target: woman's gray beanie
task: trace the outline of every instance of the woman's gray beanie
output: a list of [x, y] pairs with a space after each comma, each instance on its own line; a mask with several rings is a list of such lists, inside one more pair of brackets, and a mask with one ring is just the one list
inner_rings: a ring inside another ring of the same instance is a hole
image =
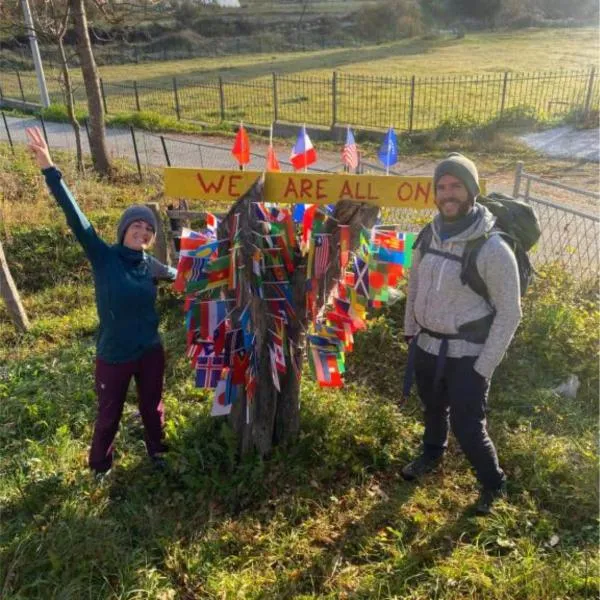
[[149, 224], [153, 229], [155, 233], [157, 229], [157, 224], [155, 216], [151, 209], [143, 205], [132, 205], [125, 210], [122, 215], [117, 228], [117, 240], [119, 244], [122, 244], [128, 227], [134, 222], [140, 220]]

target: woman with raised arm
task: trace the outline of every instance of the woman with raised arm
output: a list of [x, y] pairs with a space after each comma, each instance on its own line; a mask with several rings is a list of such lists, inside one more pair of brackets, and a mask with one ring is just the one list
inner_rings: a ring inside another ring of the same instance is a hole
[[43, 173], [50, 191], [65, 214], [68, 224], [90, 260], [94, 276], [96, 305], [99, 319], [95, 376], [98, 409], [89, 457], [89, 465], [97, 479], [103, 479], [112, 466], [114, 442], [131, 378], [135, 378], [140, 412], [143, 423], [147, 451], [155, 467], [164, 467], [163, 455], [167, 449], [163, 441], [164, 412], [162, 398], [165, 357], [158, 330], [159, 321], [155, 306], [157, 293], [156, 282], [161, 279], [174, 280], [176, 270], [163, 264], [145, 252], [154, 243], [157, 224], [153, 212], [144, 205], [132, 205], [124, 211], [117, 228], [117, 243], [110, 245], [101, 239], [83, 213], [62, 178], [61, 172], [53, 165], [47, 145], [38, 128], [26, 129], [30, 149]]

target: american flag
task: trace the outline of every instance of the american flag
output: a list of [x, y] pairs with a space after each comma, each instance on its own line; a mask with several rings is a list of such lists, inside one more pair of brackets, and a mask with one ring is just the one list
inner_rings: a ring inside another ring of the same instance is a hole
[[342, 153], [342, 162], [350, 168], [348, 169], [356, 169], [358, 165], [358, 152], [354, 137], [351, 129], [348, 126], [347, 131], [346, 141]]
[[314, 274], [316, 278], [324, 275], [327, 270], [329, 259], [329, 236], [325, 234], [315, 236]]

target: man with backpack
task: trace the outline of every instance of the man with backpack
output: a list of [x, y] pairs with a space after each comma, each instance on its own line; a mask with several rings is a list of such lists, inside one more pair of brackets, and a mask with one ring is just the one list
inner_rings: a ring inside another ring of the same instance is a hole
[[415, 242], [405, 316], [405, 334], [410, 347], [404, 393], [408, 395], [413, 370], [424, 409], [425, 429], [421, 454], [401, 470], [405, 480], [413, 480], [434, 470], [442, 461], [450, 426], [464, 453], [471, 464], [482, 487], [476, 506], [477, 514], [488, 514], [495, 500], [505, 495], [505, 475], [499, 465], [496, 450], [486, 428], [486, 406], [490, 380], [495, 369], [502, 360], [521, 319], [520, 259], [530, 268], [526, 255], [498, 226], [496, 217], [481, 203], [478, 173], [474, 163], [461, 154], [453, 153], [436, 166], [434, 177], [435, 202], [439, 212], [420, 234]]

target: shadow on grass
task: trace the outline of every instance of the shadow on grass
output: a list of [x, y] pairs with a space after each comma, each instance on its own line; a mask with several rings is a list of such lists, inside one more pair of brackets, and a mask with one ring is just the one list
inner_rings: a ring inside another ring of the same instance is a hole
[[[205, 78], [221, 76], [238, 80], [246, 80], [269, 76], [275, 71], [279, 74], [291, 76], [312, 69], [328, 69], [335, 70], [350, 64], [354, 65], [364, 63], [366, 69], [369, 63], [396, 56], [409, 56], [429, 53], [441, 46], [454, 44], [454, 40], [436, 41], [430, 41], [415, 39], [408, 42], [400, 42], [364, 48], [347, 48], [321, 54], [302, 55], [275, 62], [267, 61], [232, 67], [208, 69], [186, 72], [185, 79], [201, 76]], [[171, 77], [158, 76], [153, 78], [144, 79], [144, 84], [155, 85], [172, 85]]]

